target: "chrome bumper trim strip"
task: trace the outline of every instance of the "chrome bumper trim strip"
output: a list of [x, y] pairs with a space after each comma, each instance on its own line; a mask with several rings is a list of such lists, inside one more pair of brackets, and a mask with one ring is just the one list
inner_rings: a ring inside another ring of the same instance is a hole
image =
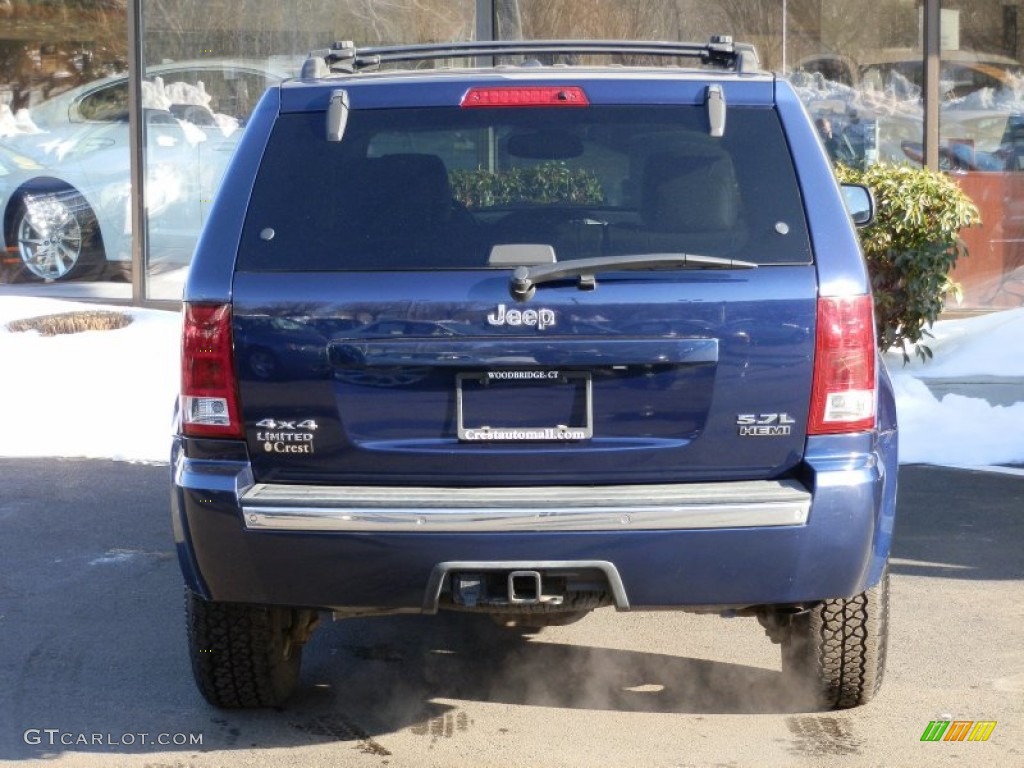
[[254, 485], [242, 495], [241, 502], [246, 527], [251, 530], [325, 532], [507, 532], [718, 529], [804, 525], [807, 521], [812, 495], [795, 481], [747, 481], [715, 484], [551, 487], [543, 488], [405, 488]]

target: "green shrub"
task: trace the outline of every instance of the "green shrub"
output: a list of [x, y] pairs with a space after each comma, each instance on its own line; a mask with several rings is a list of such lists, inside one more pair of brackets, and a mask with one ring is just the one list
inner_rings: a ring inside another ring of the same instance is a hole
[[905, 362], [909, 362], [908, 344], [913, 345], [913, 352], [924, 361], [932, 357], [931, 350], [921, 342], [943, 309], [947, 296], [959, 299], [960, 287], [948, 276], [959, 258], [967, 256], [966, 248], [959, 236], [960, 229], [980, 224], [979, 211], [967, 195], [947, 175], [923, 168], [900, 165], [876, 164], [864, 170], [836, 167], [840, 181], [864, 184], [874, 192], [877, 210], [875, 222], [860, 231], [861, 242], [869, 268], [874, 294], [878, 340], [882, 349], [900, 348]]
[[470, 208], [484, 208], [515, 203], [551, 203], [594, 204], [603, 202], [604, 196], [599, 180], [593, 173], [582, 169], [572, 169], [560, 163], [551, 162], [528, 168], [511, 168], [496, 172], [480, 169], [469, 171], [451, 171], [449, 178], [454, 198]]

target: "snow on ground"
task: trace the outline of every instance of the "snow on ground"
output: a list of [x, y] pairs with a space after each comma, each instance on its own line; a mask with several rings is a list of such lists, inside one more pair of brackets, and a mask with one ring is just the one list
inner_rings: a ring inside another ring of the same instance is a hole
[[[922, 463], [968, 466], [1024, 462], [1024, 312], [1023, 308], [958, 320], [939, 321], [932, 330], [934, 338], [924, 340], [935, 356], [927, 363], [915, 358], [904, 367], [901, 355], [891, 353], [885, 358], [896, 389], [900, 437], [900, 463]], [[939, 400], [924, 383], [930, 379], [992, 380], [1005, 378], [1021, 388], [1017, 403], [1007, 406], [991, 405], [983, 399], [948, 393]]]
[[[109, 307], [51, 299], [0, 296], [0, 456], [55, 456], [109, 458], [128, 461], [167, 462], [173, 407], [179, 381], [178, 356], [180, 321], [178, 312]], [[889, 354], [886, 361], [894, 381], [900, 425], [900, 462], [967, 466], [1024, 462], [1024, 308], [967, 319], [938, 322], [928, 343], [936, 359], [925, 364], [915, 360], [905, 367], [899, 354]], [[48, 314], [100, 308], [130, 312], [134, 322], [124, 329], [44, 337], [33, 331], [16, 333], [6, 330], [8, 321]], [[930, 378], [955, 379], [1001, 377], [1020, 380], [1021, 402], [1007, 406], [990, 405], [986, 400], [954, 394], [937, 399], [924, 382]]]
[[[129, 461], [168, 461], [174, 401], [178, 386], [178, 353], [180, 321], [177, 313], [136, 308], [112, 307], [39, 298], [0, 297], [0, 456], [60, 456], [110, 458]], [[5, 326], [11, 320], [63, 312], [112, 308], [129, 312], [134, 321], [124, 329], [44, 337], [34, 331], [11, 333]]]
[[[939, 321], [930, 331], [934, 338], [925, 338], [924, 342], [932, 350], [934, 358], [925, 363], [915, 356], [904, 368], [900, 354], [890, 352], [887, 361], [891, 373], [896, 376], [907, 373], [918, 378], [955, 378], [987, 376], [1024, 378], [1024, 308], [976, 316], [967, 319]], [[1024, 402], [1024, 391], [1020, 399]]]

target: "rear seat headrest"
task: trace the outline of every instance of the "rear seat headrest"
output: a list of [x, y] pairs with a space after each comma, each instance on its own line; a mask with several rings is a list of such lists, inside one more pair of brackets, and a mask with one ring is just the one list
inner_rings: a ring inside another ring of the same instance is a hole
[[439, 156], [430, 154], [400, 153], [370, 159], [366, 162], [364, 176], [360, 181], [360, 192], [373, 201], [371, 215], [376, 214], [398, 230], [420, 229], [442, 223], [450, 216], [453, 200], [445, 164]]
[[713, 152], [703, 149], [692, 154], [675, 151], [658, 152], [647, 157], [643, 178], [641, 214], [647, 226], [655, 230], [669, 232], [708, 232], [728, 230], [736, 225], [739, 209], [738, 193], [732, 161], [727, 155], [719, 151]]

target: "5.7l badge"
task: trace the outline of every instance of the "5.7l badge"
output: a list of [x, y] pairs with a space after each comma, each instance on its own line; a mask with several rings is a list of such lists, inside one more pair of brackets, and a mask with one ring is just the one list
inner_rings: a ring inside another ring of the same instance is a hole
[[763, 413], [761, 414], [739, 414], [736, 421], [739, 436], [746, 437], [760, 437], [787, 436], [792, 433], [792, 426], [796, 421], [786, 413]]

